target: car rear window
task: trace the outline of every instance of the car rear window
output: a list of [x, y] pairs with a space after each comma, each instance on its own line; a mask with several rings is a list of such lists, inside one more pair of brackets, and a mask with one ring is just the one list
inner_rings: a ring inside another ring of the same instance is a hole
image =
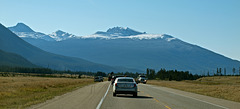
[[133, 79], [118, 79], [118, 82], [133, 82]]

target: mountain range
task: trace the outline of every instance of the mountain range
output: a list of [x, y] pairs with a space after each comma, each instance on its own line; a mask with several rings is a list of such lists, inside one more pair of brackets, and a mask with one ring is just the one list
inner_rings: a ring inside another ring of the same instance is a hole
[[[220, 54], [219, 54], [196, 45], [191, 44], [183, 41], [170, 35], [164, 34], [148, 34], [145, 32], [139, 32], [129, 28], [117, 27], [110, 28], [105, 32], [99, 31], [91, 35], [83, 36], [78, 36], [67, 33], [62, 31], [58, 31], [48, 35], [45, 35], [42, 37], [35, 36], [33, 37], [28, 34], [33, 34], [33, 32], [24, 30], [32, 30], [30, 29], [26, 29], [20, 30], [15, 28], [19, 25], [18, 24], [14, 27], [10, 27], [8, 28], [17, 34], [23, 33], [26, 35], [18, 36], [26, 41], [46, 51], [67, 56], [82, 58], [90, 61], [95, 62], [106, 65], [127, 67], [134, 69], [138, 69], [141, 71], [145, 71], [147, 67], [158, 70], [162, 68], [169, 70], [178, 70], [189, 71], [192, 73], [201, 74], [209, 72], [211, 73], [215, 73], [217, 68], [227, 68], [227, 73], [231, 73], [233, 67], [237, 68], [240, 66], [240, 62], [236, 60], [233, 60]], [[21, 25], [23, 26], [18, 28], [28, 28], [28, 26]], [[54, 40], [45, 40], [50, 37]]]
[[47, 34], [49, 35], [40, 32], [36, 32], [33, 30], [28, 26], [23, 23], [19, 23], [15, 26], [7, 28], [17, 35], [22, 38], [28, 38], [37, 39], [41, 39], [49, 41], [58, 41], [65, 40], [72, 37], [76, 37], [74, 35], [67, 33], [64, 32], [60, 30], [56, 30], [58, 31], [51, 33], [53, 34]]
[[[9, 29], [0, 24], [0, 47], [1, 53], [5, 56], [7, 55], [9, 57], [4, 57], [4, 59], [8, 58], [12, 58], [11, 57], [12, 54], [16, 54], [20, 56], [14, 56], [19, 58], [21, 57], [25, 59], [35, 65], [42, 67], [46, 67], [51, 68], [57, 70], [64, 70], [85, 71], [90, 71], [94, 72], [101, 71], [107, 72], [116, 71], [124, 72], [125, 71], [131, 71], [131, 69], [127, 69], [122, 67], [116, 67], [105, 65], [100, 64], [93, 62], [87, 61], [87, 60], [75, 57], [71, 57], [60, 55], [55, 54], [53, 53], [47, 52], [43, 50], [28, 43], [17, 36], [17, 35], [10, 31], [11, 30], [15, 30], [19, 32], [28, 32], [31, 34], [35, 32], [30, 29], [22, 28], [21, 26], [23, 25], [19, 24], [16, 26], [14, 26], [18, 28], [9, 28]], [[1, 58], [1, 62], [8, 63], [3, 61]], [[9, 55], [9, 54], [6, 53], [12, 53]], [[7, 60], [8, 62], [11, 60]], [[42, 39], [41, 36], [40, 39]], [[32, 38], [35, 39], [37, 38]]]

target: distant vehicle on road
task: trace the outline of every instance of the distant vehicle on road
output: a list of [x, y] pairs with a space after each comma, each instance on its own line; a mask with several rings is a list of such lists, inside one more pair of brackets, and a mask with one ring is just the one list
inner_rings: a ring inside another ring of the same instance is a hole
[[137, 83], [141, 83], [146, 84], [147, 83], [147, 79], [145, 75], [139, 75], [136, 80]]
[[103, 77], [101, 76], [98, 76], [94, 77], [94, 82], [103, 82]]
[[138, 90], [137, 85], [134, 79], [135, 78], [129, 77], [120, 77], [116, 78], [116, 79], [113, 86], [113, 96], [116, 96], [118, 94], [133, 94], [134, 97], [137, 97], [137, 92]]
[[114, 73], [112, 72], [108, 74], [108, 81], [111, 81], [112, 79], [112, 77]]

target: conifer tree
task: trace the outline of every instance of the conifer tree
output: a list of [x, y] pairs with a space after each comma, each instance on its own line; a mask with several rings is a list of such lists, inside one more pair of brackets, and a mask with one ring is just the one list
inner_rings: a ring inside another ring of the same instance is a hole
[[219, 76], [223, 75], [222, 74], [221, 71], [222, 73], [222, 69], [220, 68], [219, 68]]
[[239, 77], [240, 75], [240, 66], [239, 68]]
[[224, 68], [224, 74], [226, 77], [226, 68]]
[[149, 79], [149, 69], [148, 67], [146, 73], [148, 75], [146, 75]]
[[234, 68], [231, 70], [233, 71], [233, 75], [235, 75], [235, 73], [236, 69]]

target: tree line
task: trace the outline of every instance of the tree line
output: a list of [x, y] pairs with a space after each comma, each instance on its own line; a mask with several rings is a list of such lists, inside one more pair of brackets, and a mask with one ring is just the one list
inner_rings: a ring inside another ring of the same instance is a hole
[[41, 74], [71, 74], [86, 75], [93, 76], [97, 73], [91, 72], [78, 71], [62, 70], [64, 71], [59, 70], [55, 70], [47, 68], [36, 68], [22, 67], [18, 67], [4, 66], [0, 66], [0, 72], [6, 72], [21, 73], [26, 73]]
[[[209, 74], [209, 71], [207, 75], [203, 74], [203, 75], [194, 74], [194, 75], [189, 72], [190, 71], [185, 71], [169, 70], [161, 69], [158, 71], [157, 72], [153, 69], [151, 69], [147, 68], [146, 73], [141, 73], [135, 72], [137, 73], [127, 72], [118, 72], [113, 74], [116, 75], [125, 75], [131, 77], [136, 78], [140, 75], [146, 75], [149, 80], [157, 79], [158, 80], [174, 80], [178, 81], [185, 80], [195, 80], [202, 77], [211, 76], [227, 76], [226, 72], [226, 68], [222, 69], [223, 68], [217, 68], [217, 72], [212, 75]], [[20, 67], [2, 66], [0, 66], [0, 72], [9, 72], [22, 73], [26, 73], [45, 74], [77, 74], [81, 76], [81, 75], [96, 76], [100, 76], [107, 77], [109, 73], [99, 71], [97, 72], [93, 72], [75, 71], [65, 70], [63, 71], [50, 69], [48, 68], [36, 68]], [[233, 68], [232, 71], [234, 76], [235, 75], [240, 75], [240, 66], [238, 74], [237, 73], [237, 69]], [[230, 76], [229, 73], [228, 75]], [[112, 71], [111, 73], [113, 73]]]
[[202, 77], [201, 75], [196, 75], [198, 74], [192, 75], [194, 74], [189, 73], [189, 71], [182, 71], [172, 70], [168, 70], [162, 69], [157, 72], [156, 73], [154, 69], [147, 69], [146, 74], [146, 75], [148, 78], [148, 79], [152, 80], [150, 79], [166, 80], [170, 80], [168, 81], [174, 80], [178, 81], [185, 80], [195, 80]]
[[[233, 67], [232, 70], [232, 74], [228, 73], [227, 75], [227, 71], [226, 68], [217, 68], [217, 70], [215, 74], [214, 72], [214, 76], [240, 76], [240, 66], [237, 72], [237, 69]], [[210, 75], [208, 71], [207, 76], [209, 76]]]

